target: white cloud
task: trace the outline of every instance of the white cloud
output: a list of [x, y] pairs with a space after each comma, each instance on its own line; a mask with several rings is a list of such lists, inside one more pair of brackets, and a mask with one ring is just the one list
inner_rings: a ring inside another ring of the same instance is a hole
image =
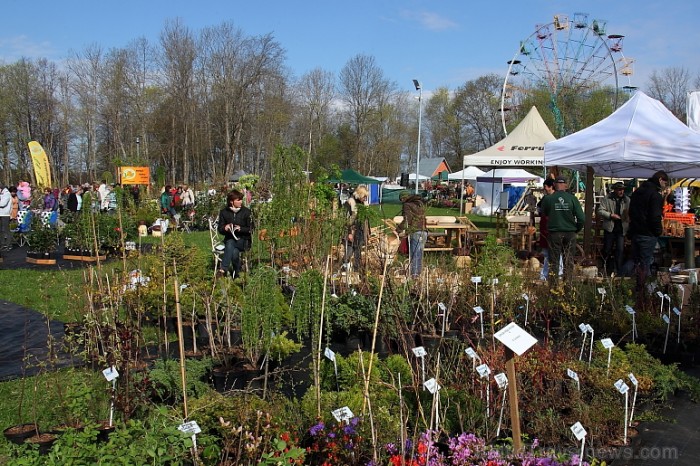
[[453, 29], [457, 28], [458, 24], [448, 18], [433, 12], [426, 12], [428, 11], [419, 12], [405, 11], [402, 12], [402, 17], [416, 22], [424, 28], [433, 31], [440, 31]]
[[51, 58], [51, 55], [55, 53], [54, 47], [48, 42], [36, 42], [26, 35], [19, 35], [10, 37], [0, 37], [0, 56], [7, 62], [11, 62], [19, 59], [23, 57], [30, 58]]

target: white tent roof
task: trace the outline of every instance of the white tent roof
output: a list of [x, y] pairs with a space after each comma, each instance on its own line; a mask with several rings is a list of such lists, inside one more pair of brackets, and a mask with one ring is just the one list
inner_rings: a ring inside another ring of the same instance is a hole
[[595, 124], [576, 133], [545, 144], [545, 162], [547, 166], [565, 167], [585, 171], [587, 166], [592, 166], [596, 175], [620, 177], [649, 177], [659, 170], [664, 170], [672, 177], [700, 177], [700, 134], [691, 130], [679, 120], [660, 102], [647, 96], [638, 90], [633, 97], [609, 116]]
[[530, 180], [538, 180], [541, 178], [522, 169], [511, 169], [495, 168], [487, 172], [477, 178], [477, 181], [488, 181], [492, 179], [501, 179], [501, 182], [506, 184], [513, 183], [519, 183], [526, 182]]
[[[417, 176], [416, 173], [412, 173], [408, 175], [409, 180], [414, 181], [415, 181]], [[418, 179], [419, 181], [424, 180], [429, 180], [430, 178], [430, 177], [422, 175], [418, 175]]]
[[511, 132], [508, 136], [493, 146], [471, 155], [464, 155], [463, 166], [485, 166], [492, 167], [496, 166], [511, 167], [540, 167], [544, 165], [544, 143], [555, 140], [555, 138], [541, 117], [534, 105], [526, 116]]
[[457, 172], [451, 173], [447, 176], [449, 180], [463, 180], [461, 179], [470, 180], [475, 180], [478, 176], [482, 176], [485, 172], [474, 166], [471, 166]]

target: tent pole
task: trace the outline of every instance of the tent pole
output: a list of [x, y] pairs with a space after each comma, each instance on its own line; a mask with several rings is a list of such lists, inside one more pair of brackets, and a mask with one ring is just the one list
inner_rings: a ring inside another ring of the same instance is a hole
[[592, 221], [594, 206], [594, 189], [593, 185], [594, 181], [594, 172], [592, 166], [587, 166], [586, 179], [585, 202], [585, 209], [584, 236], [583, 240], [584, 244], [583, 248], [586, 254], [590, 255], [590, 258], [595, 258], [595, 251], [592, 250]]

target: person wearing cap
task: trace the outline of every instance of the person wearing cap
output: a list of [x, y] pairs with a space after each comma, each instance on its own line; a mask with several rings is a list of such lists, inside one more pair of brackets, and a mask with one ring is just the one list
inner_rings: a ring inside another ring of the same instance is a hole
[[654, 262], [654, 254], [658, 238], [663, 233], [662, 222], [664, 200], [660, 192], [668, 186], [669, 176], [663, 171], [657, 171], [654, 175], [642, 183], [639, 188], [634, 191], [630, 197], [628, 235], [632, 244], [632, 254], [635, 265], [637, 300], [639, 305], [644, 302], [642, 294], [646, 280], [650, 273], [651, 266]]
[[10, 229], [10, 219], [12, 208], [12, 197], [10, 192], [4, 184], [0, 182], [0, 250], [5, 251], [10, 251], [12, 244], [12, 233]]
[[614, 270], [616, 274], [620, 275], [623, 270], [624, 258], [624, 244], [629, 222], [629, 211], [630, 199], [625, 193], [625, 185], [621, 182], [616, 182], [612, 187], [611, 192], [601, 200], [596, 213], [602, 220], [602, 227], [604, 231], [603, 244], [603, 250], [602, 252], [606, 270], [609, 258], [614, 257]]
[[[563, 280], [569, 281], [573, 278], [574, 268], [574, 258], [576, 250], [576, 243], [577, 233], [584, 227], [585, 217], [580, 202], [574, 195], [566, 191], [567, 180], [560, 176], [555, 179], [555, 192], [542, 198], [541, 211], [548, 219], [549, 244], [551, 264], [558, 264], [562, 259], [564, 268]], [[550, 283], [556, 282], [558, 276], [556, 267], [550, 268], [549, 277]]]

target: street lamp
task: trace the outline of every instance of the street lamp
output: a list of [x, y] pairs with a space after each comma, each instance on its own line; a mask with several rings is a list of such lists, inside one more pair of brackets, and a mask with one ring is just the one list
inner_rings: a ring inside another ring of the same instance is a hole
[[136, 142], [137, 154], [137, 159], [140, 163], [140, 138], [138, 137], [136, 137], [135, 144]]
[[416, 171], [416, 178], [415, 193], [418, 194], [419, 192], [419, 173], [420, 161], [421, 139], [421, 133], [422, 111], [422, 88], [421, 83], [416, 79], [412, 79], [416, 90], [419, 91], [419, 110], [418, 129], [417, 148]]

